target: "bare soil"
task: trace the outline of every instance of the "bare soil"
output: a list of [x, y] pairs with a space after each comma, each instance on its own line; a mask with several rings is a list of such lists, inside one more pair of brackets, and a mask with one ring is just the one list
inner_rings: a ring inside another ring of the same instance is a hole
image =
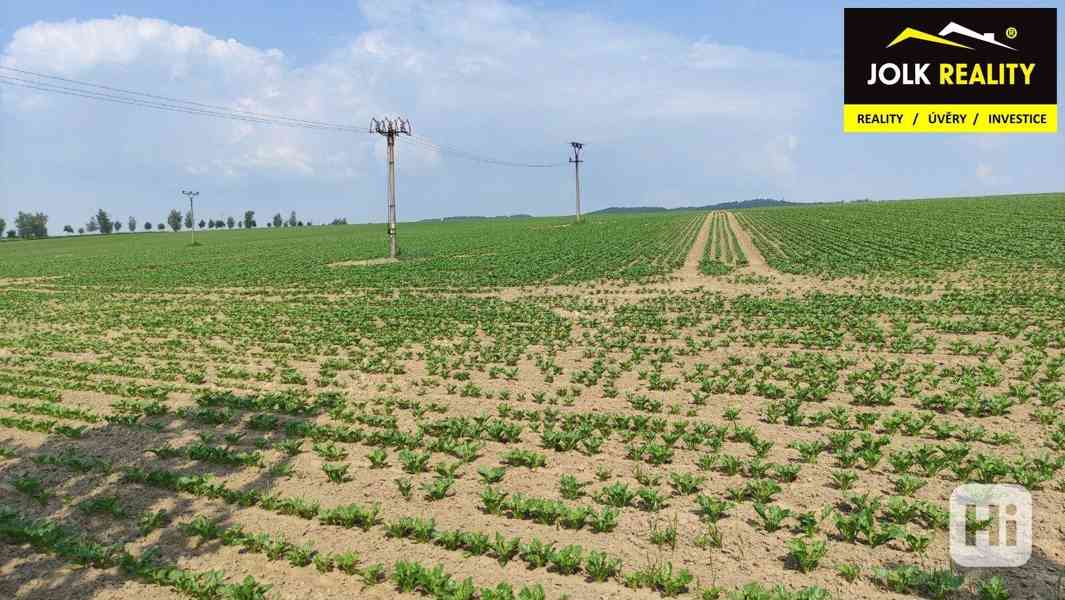
[[332, 268], [381, 265], [399, 263], [399, 258], [380, 258], [360, 260], [345, 261], [330, 263], [327, 265]]

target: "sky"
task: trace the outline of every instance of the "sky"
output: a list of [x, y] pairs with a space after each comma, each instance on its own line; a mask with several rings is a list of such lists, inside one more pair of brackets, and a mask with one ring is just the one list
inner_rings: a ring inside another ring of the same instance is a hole
[[[41, 0], [0, 5], [0, 65], [167, 96], [265, 113], [367, 127], [371, 117], [400, 115], [409, 118], [417, 135], [466, 153], [503, 161], [563, 164], [548, 168], [518, 168], [487, 164], [400, 140], [397, 152], [397, 201], [400, 221], [456, 215], [565, 214], [573, 211], [574, 188], [569, 141], [583, 141], [582, 202], [585, 212], [612, 206], [689, 206], [765, 197], [801, 202], [1065, 191], [1065, 139], [1062, 135], [859, 135], [842, 133], [842, 4], [830, 2], [651, 2], [632, 0], [475, 1], [369, 0], [358, 2], [267, 3], [243, 0], [163, 2]], [[181, 189], [199, 190], [197, 217], [222, 218], [255, 209], [260, 224], [277, 211], [319, 223], [343, 216], [352, 222], [383, 222], [386, 212], [386, 152], [382, 137], [360, 133], [283, 128], [151, 110], [0, 85], [0, 216], [10, 223], [18, 210], [46, 212], [53, 235], [68, 223], [77, 228], [101, 207], [116, 217], [159, 222], [171, 208], [186, 206]], [[1024, 2], [1024, 6], [1059, 6], [1059, 100], [1062, 86], [1061, 3]]]

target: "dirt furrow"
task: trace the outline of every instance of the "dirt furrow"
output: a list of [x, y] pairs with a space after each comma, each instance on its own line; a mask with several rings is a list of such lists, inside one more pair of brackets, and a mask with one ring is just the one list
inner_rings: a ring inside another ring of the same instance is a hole
[[775, 271], [769, 267], [764, 257], [753, 242], [749, 234], [739, 223], [735, 216], [731, 211], [726, 213], [730, 228], [735, 233], [736, 239], [747, 258], [748, 262], [747, 269], [754, 273], [762, 275], [770, 275], [775, 274]]
[[676, 274], [683, 282], [697, 283], [701, 276], [699, 269], [699, 264], [704, 252], [709, 239], [712, 213], [708, 213], [705, 217], [696, 238], [691, 247], [683, 265]]

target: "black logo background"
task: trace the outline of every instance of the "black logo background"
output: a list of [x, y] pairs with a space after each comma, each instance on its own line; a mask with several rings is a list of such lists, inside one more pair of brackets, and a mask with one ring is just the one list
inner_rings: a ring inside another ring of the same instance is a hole
[[[1056, 36], [1057, 32], [1056, 8], [930, 9], [880, 8], [846, 8], [844, 12], [844, 102], [848, 104], [1056, 104], [1057, 76]], [[938, 85], [940, 63], [963, 62], [969, 64], [1036, 63], [1031, 86]], [[1014, 51], [953, 33], [945, 38], [974, 48], [970, 50], [914, 39], [905, 40], [888, 49], [888, 44], [908, 26], [936, 36], [951, 20], [980, 34], [995, 33], [995, 40], [1018, 49]], [[932, 85], [867, 85], [871, 64], [932, 63], [926, 73]], [[1017, 28], [1018, 36], [1011, 40], [1005, 36], [1008, 27]]]

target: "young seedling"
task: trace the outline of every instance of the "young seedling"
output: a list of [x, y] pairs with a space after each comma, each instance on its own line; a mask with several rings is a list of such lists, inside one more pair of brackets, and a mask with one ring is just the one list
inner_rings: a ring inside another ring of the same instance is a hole
[[421, 486], [425, 499], [431, 501], [441, 500], [449, 495], [453, 486], [455, 479], [451, 477], [439, 476], [430, 482], [426, 482]]
[[413, 483], [411, 479], [406, 477], [402, 477], [394, 479], [394, 482], [400, 495], [407, 501], [411, 500], [412, 494]]
[[332, 555], [332, 560], [335, 565], [337, 570], [348, 575], [356, 575], [359, 571], [358, 567], [361, 559], [358, 553], [351, 551]]
[[976, 589], [979, 600], [1009, 600], [1010, 594], [1003, 579], [999, 576], [993, 576], [977, 583]]
[[[339, 461], [348, 457], [348, 451], [332, 442], [313, 443], [312, 450], [321, 458], [330, 461]], [[290, 443], [294, 440], [289, 440], [286, 442]], [[299, 446], [296, 446], [298, 452]], [[288, 453], [293, 454], [293, 452]]]
[[483, 466], [478, 469], [478, 473], [482, 481], [487, 484], [498, 483], [502, 481], [506, 473], [506, 469], [503, 467], [491, 467]]
[[789, 556], [803, 573], [808, 573], [818, 566], [820, 561], [827, 553], [827, 541], [804, 537], [798, 537], [788, 541]]
[[612, 558], [600, 551], [590, 551], [585, 559], [584, 570], [593, 581], [604, 582], [614, 577], [620, 572], [621, 564], [621, 559]]
[[857, 482], [859, 478], [858, 474], [852, 471], [838, 470], [832, 472], [831, 476], [830, 476], [837, 489], [845, 492], [851, 490], [855, 482]]
[[761, 519], [763, 528], [768, 532], [772, 533], [780, 529], [784, 520], [792, 515], [789, 509], [783, 508], [773, 505], [767, 505], [760, 503], [755, 503], [754, 508], [756, 512]]
[[836, 567], [837, 573], [845, 580], [849, 583], [853, 583], [859, 579], [861, 575], [861, 568], [859, 565], [852, 563], [844, 563]]
[[282, 460], [273, 464], [268, 468], [268, 472], [271, 476], [278, 477], [291, 477], [295, 475], [295, 466], [289, 462]]
[[682, 495], [689, 495], [697, 493], [707, 478], [690, 473], [670, 473], [670, 482], [675, 494]]
[[431, 454], [427, 452], [416, 452], [404, 449], [399, 452], [399, 459], [403, 466], [403, 470], [410, 474], [416, 474], [424, 472], [428, 469], [428, 463], [431, 458]]
[[704, 531], [697, 536], [694, 541], [696, 546], [703, 549], [714, 548], [723, 548], [723, 537], [716, 523], [706, 523]]
[[387, 452], [381, 448], [376, 448], [369, 453], [367, 457], [370, 463], [370, 467], [373, 469], [380, 469], [388, 466], [388, 459]]
[[24, 475], [11, 481], [14, 488], [19, 492], [33, 499], [43, 506], [47, 503], [52, 494], [45, 487], [42, 481], [29, 475]]
[[568, 500], [577, 500], [585, 494], [584, 489], [590, 482], [580, 482], [572, 475], [565, 474], [560, 477], [559, 485], [559, 489], [561, 497]]
[[138, 529], [141, 535], [146, 535], [152, 531], [159, 529], [165, 526], [169, 523], [169, 516], [165, 510], [160, 510], [153, 512], [150, 511], [143, 513], [138, 522]]
[[656, 489], [644, 487], [640, 489], [637, 493], [639, 509], [649, 512], [657, 512], [666, 506], [666, 498]]
[[669, 545], [671, 549], [676, 549], [678, 521], [676, 515], [666, 525], [661, 526], [657, 518], [652, 518], [650, 522], [650, 531], [649, 538], [651, 542], [657, 546]]
[[570, 545], [553, 552], [550, 558], [550, 565], [551, 569], [561, 574], [566, 575], [572, 574], [579, 571], [582, 563], [583, 548], [578, 545]]
[[623, 508], [629, 506], [633, 501], [637, 494], [627, 484], [620, 482], [616, 482], [600, 489], [596, 497], [599, 502], [608, 506]]
[[321, 468], [331, 482], [336, 483], [341, 483], [352, 480], [349, 474], [350, 465], [345, 463], [324, 463]]
[[715, 523], [725, 516], [728, 511], [734, 506], [733, 502], [727, 501], [719, 498], [700, 495], [696, 496], [696, 501], [699, 507], [699, 512], [704, 519], [711, 523]]
[[97, 496], [97, 497], [84, 501], [78, 505], [79, 509], [84, 512], [91, 514], [97, 514], [102, 513], [110, 515], [117, 518], [125, 517], [128, 513], [120, 503], [118, 497], [114, 496]]

